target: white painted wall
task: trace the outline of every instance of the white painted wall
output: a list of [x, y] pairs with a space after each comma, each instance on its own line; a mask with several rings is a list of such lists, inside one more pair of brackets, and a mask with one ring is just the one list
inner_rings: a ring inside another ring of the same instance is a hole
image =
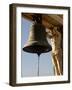
[[[58, 84], [52, 85], [48, 85], [34, 86], [17, 87], [13, 87], [9, 86], [8, 81], [9, 83], [9, 4], [14, 3], [22, 3], [26, 4], [24, 3], [29, 4], [39, 4], [43, 5], [42, 4], [46, 5], [50, 5], [63, 6], [71, 6], [72, 9], [71, 3], [72, 5], [72, 0], [0, 0], [0, 90], [39, 90], [37, 89], [41, 90], [39, 89], [44, 90], [59, 90], [57, 89], [64, 90], [71, 90], [72, 88], [72, 82], [70, 84], [60, 84], [56, 85]], [[72, 11], [71, 13], [71, 18], [72, 16]], [[72, 80], [72, 79], [71, 77], [71, 82]], [[71, 37], [72, 39], [72, 34]], [[72, 47], [72, 42], [71, 45]], [[72, 71], [71, 74], [72, 76]], [[72, 62], [70, 63], [72, 64]], [[72, 69], [72, 65], [71, 66]], [[71, 22], [72, 24], [72, 21]]]

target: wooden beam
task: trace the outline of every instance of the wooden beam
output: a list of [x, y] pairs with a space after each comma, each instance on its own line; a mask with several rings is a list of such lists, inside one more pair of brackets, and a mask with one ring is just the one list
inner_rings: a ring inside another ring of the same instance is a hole
[[[42, 14], [42, 23], [45, 27], [49, 29], [55, 26], [61, 27], [63, 24], [63, 19], [61, 17], [63, 16], [56, 15], [52, 15]], [[22, 13], [22, 17], [23, 17], [31, 21], [32, 21], [32, 15], [34, 15], [29, 13], [29, 14]]]
[[59, 17], [61, 16], [55, 15], [49, 15], [50, 17], [58, 22], [63, 25], [63, 18]]

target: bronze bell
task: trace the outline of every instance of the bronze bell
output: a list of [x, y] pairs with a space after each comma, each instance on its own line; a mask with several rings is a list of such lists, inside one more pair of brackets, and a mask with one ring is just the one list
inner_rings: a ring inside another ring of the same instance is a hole
[[34, 23], [31, 28], [30, 30], [29, 37], [27, 42], [24, 46], [23, 50], [30, 53], [37, 53], [39, 56], [41, 53], [45, 53], [51, 51], [52, 49], [46, 38], [46, 35], [45, 28], [42, 24], [36, 23]]

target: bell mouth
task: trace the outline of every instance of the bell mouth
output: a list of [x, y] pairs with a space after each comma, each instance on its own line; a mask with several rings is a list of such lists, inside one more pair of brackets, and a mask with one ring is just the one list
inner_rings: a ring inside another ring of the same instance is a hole
[[39, 54], [48, 52], [52, 50], [52, 48], [49, 44], [48, 46], [44, 45], [40, 45], [38, 44], [37, 46], [37, 43], [33, 43], [35, 44], [29, 45], [29, 44], [24, 46], [23, 51], [30, 53], [35, 53], [39, 55]]

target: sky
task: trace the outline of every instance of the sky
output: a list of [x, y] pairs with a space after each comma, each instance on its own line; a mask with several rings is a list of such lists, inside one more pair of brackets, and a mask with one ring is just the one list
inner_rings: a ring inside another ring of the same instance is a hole
[[[38, 68], [38, 58], [37, 54], [36, 54], [25, 52], [22, 50], [21, 51], [21, 76], [24, 77], [33, 77], [37, 76]], [[54, 75], [53, 67], [52, 62], [51, 50], [50, 52], [41, 54], [40, 56], [39, 71], [39, 76], [50, 76]], [[32, 25], [32, 22], [24, 18], [21, 18], [21, 48], [23, 49], [24, 46], [27, 42], [29, 34], [31, 23]]]

